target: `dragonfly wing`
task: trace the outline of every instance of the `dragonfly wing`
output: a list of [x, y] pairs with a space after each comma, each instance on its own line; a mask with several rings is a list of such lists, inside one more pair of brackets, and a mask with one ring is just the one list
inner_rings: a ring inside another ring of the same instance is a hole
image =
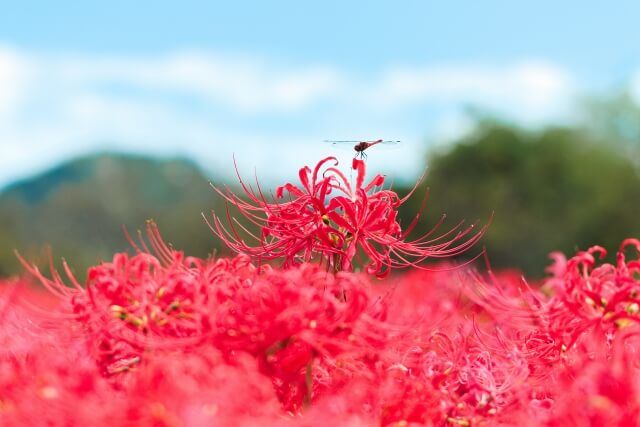
[[331, 144], [331, 146], [341, 150], [353, 150], [355, 145], [358, 144], [358, 141], [338, 140], [326, 140], [323, 142], [330, 144]]
[[325, 140], [322, 142], [331, 143], [353, 143], [353, 144], [365, 142], [366, 143], [373, 143], [378, 142], [384, 144], [391, 145], [395, 145], [401, 143], [401, 141], [399, 140], [384, 140], [380, 141], [374, 140], [369, 141], [367, 140]]
[[357, 140], [325, 140], [322, 142], [328, 143], [335, 147], [339, 147], [341, 149], [347, 149], [352, 150], [359, 144], [365, 143], [372, 144], [368, 146], [378, 145], [378, 144], [382, 145], [388, 149], [394, 148], [402, 143], [398, 140], [367, 141]]

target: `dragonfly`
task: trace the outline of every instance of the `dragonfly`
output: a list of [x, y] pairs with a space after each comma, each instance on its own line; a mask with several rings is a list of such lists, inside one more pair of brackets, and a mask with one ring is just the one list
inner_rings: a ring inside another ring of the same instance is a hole
[[353, 148], [356, 153], [355, 157], [359, 157], [362, 159], [366, 159], [367, 155], [365, 152], [366, 150], [375, 145], [381, 144], [388, 145], [396, 145], [402, 142], [398, 140], [388, 140], [378, 139], [376, 140], [367, 140], [363, 141], [353, 140], [325, 140], [324, 142], [330, 143], [337, 146], [341, 146], [353, 144]]

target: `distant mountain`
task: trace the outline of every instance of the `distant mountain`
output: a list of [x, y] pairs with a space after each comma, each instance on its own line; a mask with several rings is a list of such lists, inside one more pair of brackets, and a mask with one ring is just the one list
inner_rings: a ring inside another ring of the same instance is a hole
[[25, 202], [36, 204], [40, 202], [61, 186], [76, 182], [80, 182], [89, 178], [95, 173], [98, 163], [106, 161], [114, 156], [105, 155], [104, 157], [93, 157], [78, 159], [54, 168], [37, 176], [22, 180], [10, 185], [1, 192], [0, 197], [5, 198], [17, 198]]
[[67, 258], [81, 275], [86, 267], [111, 256], [113, 252], [130, 248], [121, 230], [124, 225], [131, 233], [144, 227], [145, 221], [151, 218], [157, 221], [165, 237], [177, 247], [185, 249], [191, 254], [204, 256], [215, 249], [217, 242], [199, 214], [210, 211], [216, 201], [207, 177], [193, 162], [183, 159], [160, 159], [118, 154], [100, 154], [70, 161], [32, 178], [12, 184], [0, 193], [0, 276], [18, 273], [20, 269], [13, 252], [14, 248], [30, 259], [44, 259], [43, 248], [50, 245], [54, 259]]

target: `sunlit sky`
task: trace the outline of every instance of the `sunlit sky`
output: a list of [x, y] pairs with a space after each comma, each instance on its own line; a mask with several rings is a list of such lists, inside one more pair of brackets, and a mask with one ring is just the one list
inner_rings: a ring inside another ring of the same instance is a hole
[[260, 2], [176, 2], [144, 1], [76, 2], [60, 0], [55, 2], [4, 2], [0, 10], [0, 187], [74, 156], [107, 149], [161, 155], [184, 155], [195, 159], [213, 175], [228, 173], [234, 153], [241, 168], [271, 180], [295, 176], [297, 168], [333, 151], [322, 139], [392, 138], [404, 140], [397, 150], [371, 152], [370, 166], [399, 178], [411, 179], [422, 167], [422, 154], [429, 145], [462, 133], [470, 124], [463, 111], [466, 105], [478, 106], [512, 120], [532, 125], [570, 119], [576, 96], [632, 86], [640, 95], [640, 3], [631, 1], [590, 2], [541, 0], [526, 2], [488, 1], [304, 2], [282, 1]]

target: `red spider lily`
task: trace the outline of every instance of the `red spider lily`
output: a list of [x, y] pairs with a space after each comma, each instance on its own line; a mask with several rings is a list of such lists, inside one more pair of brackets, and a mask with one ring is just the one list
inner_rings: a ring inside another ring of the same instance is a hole
[[[227, 227], [215, 215], [211, 226], [239, 255], [233, 258], [191, 258], [165, 244], [153, 222], [148, 224], [149, 244], [134, 245], [136, 255], [121, 253], [89, 270], [87, 282], [80, 285], [64, 263], [70, 286], [53, 270], [49, 279], [25, 262], [27, 268], [55, 298], [44, 299], [36, 292], [26, 292], [22, 280], [0, 290], [0, 426], [136, 425], [140, 426], [221, 425], [313, 426], [317, 425], [386, 426], [490, 426], [639, 425], [640, 398], [640, 240], [624, 240], [613, 264], [598, 262], [605, 249], [595, 246], [568, 259], [557, 253], [545, 284], [529, 286], [522, 276], [509, 271], [484, 276], [477, 271], [444, 265], [434, 271], [416, 265], [425, 259], [451, 256], [471, 246], [482, 233], [458, 227], [436, 238], [407, 239], [417, 220], [402, 231], [396, 211], [406, 199], [383, 187], [385, 179], [380, 174], [365, 182], [365, 162], [354, 159], [355, 181], [351, 182], [327, 157], [315, 167], [300, 170], [300, 184], [279, 187], [272, 201], [240, 180], [248, 202], [228, 191], [218, 191], [261, 231], [255, 235], [228, 214]], [[412, 266], [414, 271], [372, 286], [367, 276], [351, 272], [363, 256], [366, 273], [383, 276], [394, 268]], [[253, 264], [251, 256], [260, 259], [282, 259], [286, 268]], [[245, 244], [244, 236], [257, 240], [256, 245]]]
[[139, 369], [150, 355], [176, 351], [191, 351], [212, 346], [228, 355], [244, 352], [255, 358], [263, 373], [271, 379], [283, 406], [292, 411], [299, 411], [304, 403], [327, 390], [318, 384], [324, 372], [338, 361], [343, 372], [371, 362], [362, 360], [365, 356], [370, 358], [385, 339], [387, 332], [380, 321], [384, 316], [384, 305], [371, 303], [364, 277], [347, 273], [329, 274], [316, 264], [302, 264], [283, 271], [266, 265], [259, 269], [253, 266], [247, 256], [204, 260], [184, 256], [163, 243], [154, 224], [149, 224], [148, 232], [156, 256], [146, 253], [146, 246], [136, 255], [116, 254], [113, 259], [90, 269], [85, 288], [76, 281], [67, 267], [67, 273], [74, 287], [67, 288], [59, 275], [53, 272], [53, 279], [45, 278], [35, 267], [27, 266], [44, 285], [66, 302], [72, 320], [81, 325], [89, 350], [104, 376], [113, 378], [115, 384], [122, 384], [133, 370]]
[[[248, 256], [204, 260], [186, 257], [163, 244], [155, 228], [150, 228], [153, 256], [144, 247], [134, 257], [122, 254], [91, 269], [86, 286], [65, 287], [57, 273], [49, 280], [31, 269], [65, 304], [46, 304], [49, 315], [33, 308], [41, 298], [17, 287], [0, 294], [0, 424], [5, 425], [200, 425], [217, 424], [300, 426], [325, 425], [391, 426], [418, 425], [466, 426], [483, 425], [637, 425], [640, 396], [640, 332], [635, 315], [627, 310], [638, 281], [638, 262], [619, 253], [616, 265], [596, 263], [599, 249], [583, 252], [556, 266], [554, 275], [541, 291], [512, 274], [492, 274], [492, 282], [457, 270], [419, 271], [395, 278], [390, 288], [370, 285], [366, 276], [347, 272], [331, 274], [315, 263], [302, 263], [287, 269], [252, 265]], [[612, 305], [621, 317], [608, 316], [583, 297], [615, 299], [620, 291], [619, 304]], [[639, 248], [637, 240], [626, 240], [622, 249]], [[476, 292], [464, 291], [466, 281]]]
[[[400, 198], [392, 189], [382, 189], [386, 178], [379, 174], [365, 185], [365, 164], [363, 160], [353, 159], [352, 167], [357, 173], [354, 186], [337, 167], [337, 159], [328, 157], [319, 162], [313, 170], [306, 166], [299, 171], [300, 186], [289, 183], [276, 189], [276, 198], [269, 202], [258, 185], [256, 191], [239, 179], [247, 200], [243, 200], [227, 188], [225, 192], [215, 189], [251, 223], [260, 229], [259, 236], [252, 233], [227, 211], [228, 226], [224, 226], [219, 216], [214, 214], [210, 228], [234, 251], [265, 260], [282, 259], [285, 267], [318, 258], [335, 271], [352, 271], [360, 249], [369, 260], [365, 271], [383, 278], [393, 268], [414, 266], [428, 258], [442, 258], [460, 254], [478, 241], [485, 229], [473, 234], [474, 225], [460, 230], [462, 223], [438, 237], [432, 237], [437, 226], [418, 239], [408, 241], [407, 236], [414, 229], [420, 213], [404, 232], [397, 219], [397, 210], [414, 192], [421, 180], [405, 198]], [[248, 244], [242, 236], [255, 240], [255, 245]], [[288, 200], [279, 201], [287, 192]], [[325, 166], [333, 160], [334, 166]]]
[[[554, 276], [546, 284], [555, 294], [549, 302], [547, 310], [550, 321], [560, 330], [564, 331], [568, 339], [567, 346], [572, 345], [584, 332], [595, 329], [604, 334], [615, 334], [616, 330], [640, 322], [640, 241], [636, 239], [626, 239], [622, 243], [617, 255], [616, 265], [605, 263], [597, 265], [596, 256], [604, 257], [607, 253], [603, 247], [595, 246], [586, 251], [582, 252], [565, 262], [563, 257], [555, 256], [557, 264], [554, 270]], [[629, 246], [636, 251], [637, 258], [630, 261], [626, 260], [625, 251]]]
[[[556, 293], [556, 298], [573, 314], [583, 319], [623, 327], [632, 322], [640, 322], [640, 241], [636, 239], [626, 239], [622, 244], [618, 252], [616, 265], [605, 263], [596, 267], [596, 255], [605, 256], [607, 251], [597, 245], [585, 252], [581, 252], [566, 262], [565, 268], [558, 268], [555, 277], [548, 281], [548, 286], [552, 287]], [[638, 259], [627, 261], [624, 253], [627, 246], [635, 249]]]
[[552, 427], [571, 426], [637, 426], [640, 422], [640, 377], [638, 373], [638, 328], [634, 326], [625, 330], [616, 336], [610, 345], [599, 336], [591, 334], [589, 342], [591, 348], [576, 354], [573, 363], [560, 373], [554, 384], [562, 391], [555, 396], [552, 411], [538, 417], [538, 421], [531, 425], [544, 425]]
[[241, 237], [236, 226], [249, 233], [237, 220], [229, 218], [230, 231], [224, 227], [218, 217], [214, 216], [213, 230], [231, 248], [237, 252], [244, 253], [263, 259], [283, 259], [285, 266], [291, 266], [297, 258], [307, 262], [318, 254], [328, 254], [339, 253], [335, 241], [342, 236], [329, 225], [325, 215], [327, 198], [332, 191], [331, 178], [319, 175], [321, 168], [336, 158], [328, 157], [319, 162], [313, 171], [307, 167], [301, 169], [299, 173], [301, 188], [289, 183], [276, 190], [276, 198], [283, 199], [284, 191], [288, 192], [290, 200], [280, 203], [268, 203], [258, 184], [257, 192], [243, 182], [238, 174], [239, 181], [249, 201], [244, 201], [228, 189], [224, 192], [216, 189], [228, 202], [236, 206], [247, 220], [260, 227], [261, 237], [252, 236], [261, 243], [259, 247], [248, 246]]
[[240, 426], [263, 425], [274, 425], [281, 416], [281, 408], [269, 379], [260, 373], [254, 359], [244, 354], [237, 354], [231, 362], [219, 352], [211, 348], [204, 348], [194, 351], [150, 354], [146, 364], [140, 367], [126, 388], [126, 394], [129, 398], [124, 409], [127, 416], [128, 425], [153, 426], [178, 426], [235, 425]]
[[[597, 264], [597, 256], [603, 257], [606, 253], [602, 247], [595, 246], [567, 260], [563, 255], [556, 253], [552, 254], [555, 263], [549, 270], [553, 275], [540, 290], [529, 287], [523, 281], [519, 287], [505, 287], [500, 281], [490, 284], [475, 276], [468, 295], [489, 312], [500, 325], [511, 344], [528, 361], [531, 377], [543, 382], [549, 381], [548, 377], [562, 372], [564, 366], [577, 363], [585, 354], [604, 351], [609, 352], [612, 341], [619, 333], [640, 323], [640, 263], [637, 258], [627, 262], [624, 251], [631, 246], [640, 255], [640, 242], [636, 239], [626, 239], [621, 245], [615, 265], [607, 263]], [[596, 350], [589, 347], [599, 345]]]

